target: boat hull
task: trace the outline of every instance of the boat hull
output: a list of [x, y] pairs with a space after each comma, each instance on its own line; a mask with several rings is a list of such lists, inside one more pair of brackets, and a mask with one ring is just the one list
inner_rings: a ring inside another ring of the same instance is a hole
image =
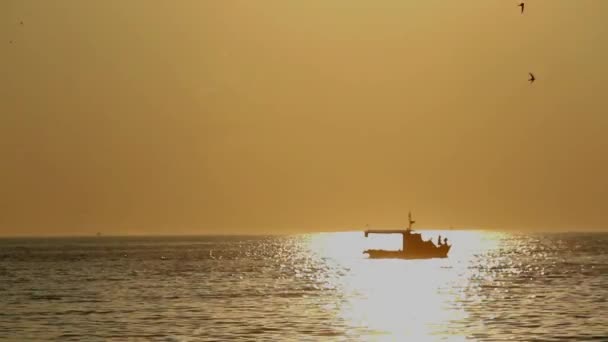
[[442, 245], [444, 246], [437, 247], [433, 249], [426, 250], [412, 251], [407, 250], [403, 251], [401, 250], [395, 251], [374, 249], [370, 249], [363, 252], [364, 254], [368, 254], [370, 259], [423, 259], [442, 258], [446, 258], [451, 246]]

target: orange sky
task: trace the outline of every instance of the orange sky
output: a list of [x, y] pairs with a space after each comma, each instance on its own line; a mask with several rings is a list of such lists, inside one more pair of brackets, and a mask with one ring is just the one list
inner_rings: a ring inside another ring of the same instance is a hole
[[[608, 24], [608, 0], [538, 0], [528, 3], [525, 15], [519, 15], [518, 1], [368, 0], [330, 1], [157, 1], [3, 0], [0, 4], [0, 190], [0, 235], [188, 233], [258, 233], [358, 229], [368, 223], [378, 227], [402, 227], [411, 208], [422, 227], [456, 227], [499, 229], [602, 229], [608, 227]], [[529, 70], [538, 76], [534, 86], [526, 83]]]

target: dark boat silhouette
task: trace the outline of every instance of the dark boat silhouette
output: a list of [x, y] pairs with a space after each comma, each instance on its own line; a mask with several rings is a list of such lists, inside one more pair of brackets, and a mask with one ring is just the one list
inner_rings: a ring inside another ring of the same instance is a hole
[[403, 246], [401, 250], [394, 251], [394, 250], [369, 249], [362, 252], [369, 255], [369, 258], [376, 259], [385, 259], [389, 258], [396, 259], [418, 259], [441, 258], [446, 258], [451, 247], [452, 246], [447, 244], [447, 238], [445, 243], [436, 245], [430, 240], [424, 241], [420, 233], [414, 233], [411, 227], [416, 222], [412, 220], [410, 212], [409, 215], [409, 224], [407, 229], [403, 230], [365, 230], [365, 238], [370, 234], [402, 234], [403, 238]]

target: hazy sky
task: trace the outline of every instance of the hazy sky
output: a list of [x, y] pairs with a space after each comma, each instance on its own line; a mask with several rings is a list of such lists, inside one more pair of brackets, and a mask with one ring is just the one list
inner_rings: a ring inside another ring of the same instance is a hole
[[[608, 0], [530, 0], [522, 17], [516, 1], [490, 0], [449, 1], [443, 0], [244, 1], [62, 0], [1, 0], [0, 11], [0, 235], [155, 233], [260, 233], [360, 229], [367, 223], [377, 227], [402, 227], [411, 208], [422, 227], [458, 227], [500, 229], [604, 229], [608, 225]], [[529, 70], [535, 73], [538, 81], [531, 86], [527, 81]]]

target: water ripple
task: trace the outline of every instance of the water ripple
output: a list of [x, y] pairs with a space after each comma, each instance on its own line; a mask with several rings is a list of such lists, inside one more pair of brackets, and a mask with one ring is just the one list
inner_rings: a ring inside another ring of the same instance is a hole
[[366, 240], [359, 234], [344, 233], [277, 237], [217, 237], [0, 240], [0, 339], [17, 340], [140, 340], [144, 341], [255, 340], [332, 340], [347, 341], [370, 340], [477, 340], [484, 341], [517, 340], [608, 340], [608, 294], [608, 234], [504, 234], [448, 231], [423, 234], [449, 236], [454, 246], [449, 258], [441, 260], [367, 260], [361, 254], [367, 243], [394, 245], [392, 240]]

